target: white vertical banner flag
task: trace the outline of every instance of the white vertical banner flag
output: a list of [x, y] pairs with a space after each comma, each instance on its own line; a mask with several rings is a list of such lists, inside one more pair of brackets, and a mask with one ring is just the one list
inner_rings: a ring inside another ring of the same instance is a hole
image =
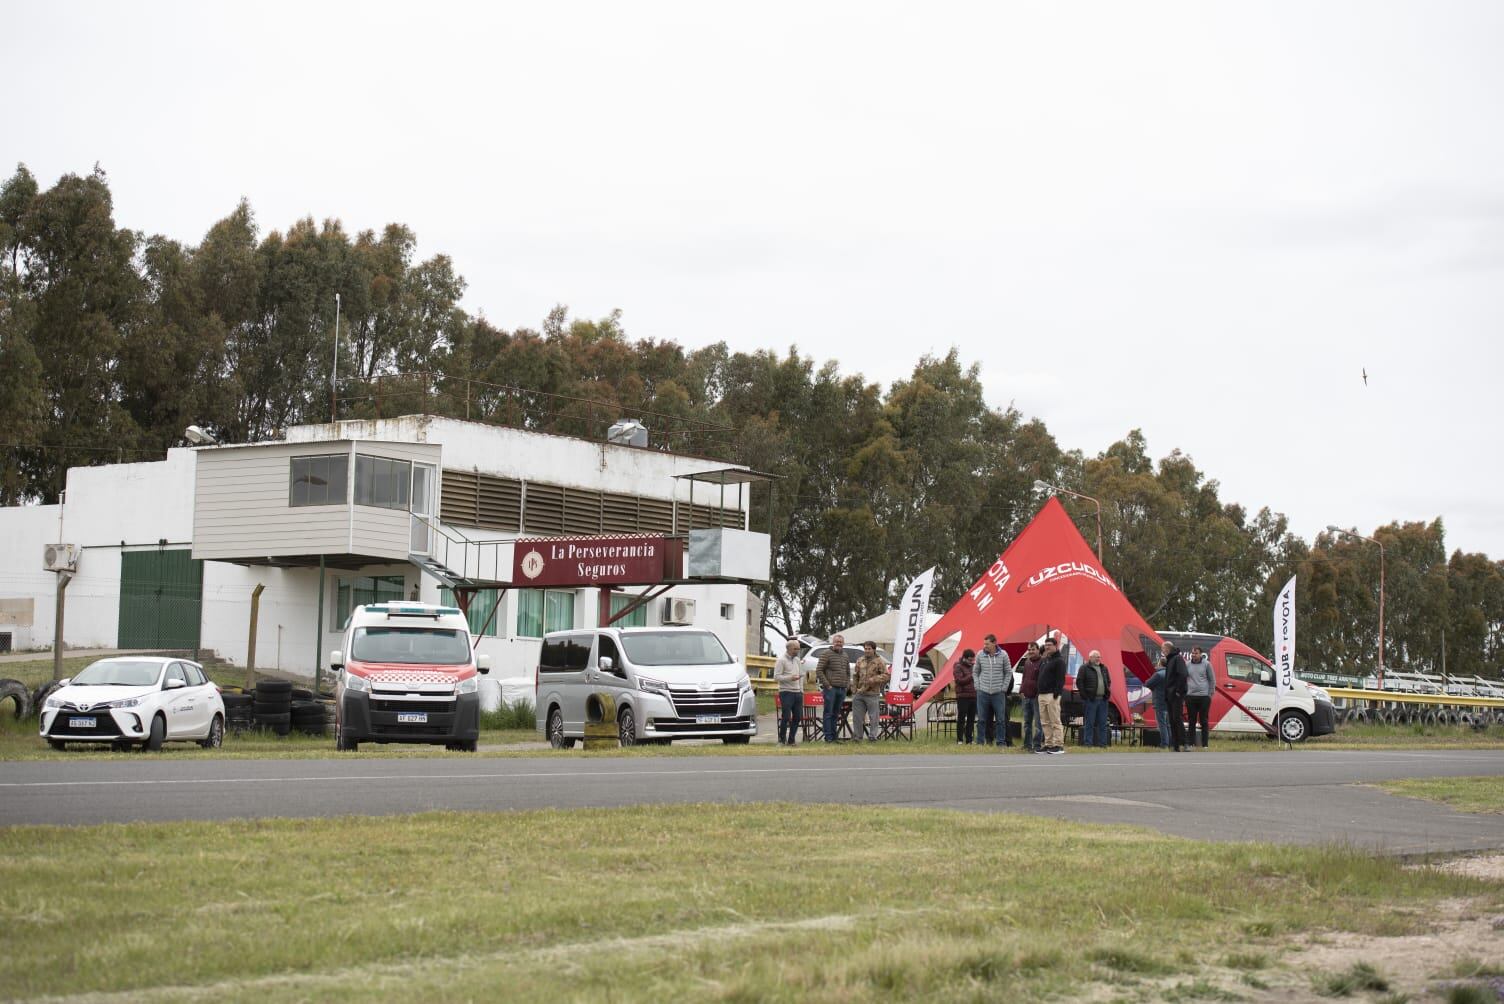
[[1295, 599], [1296, 577], [1292, 576], [1280, 593], [1275, 604], [1273, 619], [1273, 633], [1277, 695], [1276, 714], [1293, 686], [1296, 637], [1296, 618]]
[[897, 692], [908, 692], [926, 627], [928, 605], [935, 568], [931, 567], [913, 580], [906, 589], [899, 605], [889, 690]]

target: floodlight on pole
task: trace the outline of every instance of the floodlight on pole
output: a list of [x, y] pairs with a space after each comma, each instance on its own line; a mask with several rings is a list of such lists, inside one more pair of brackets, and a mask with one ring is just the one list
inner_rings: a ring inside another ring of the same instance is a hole
[[336, 309], [334, 336], [333, 363], [331, 377], [331, 424], [337, 421], [337, 380], [341, 295], [337, 291], [335, 295]]
[[1101, 515], [1101, 504], [1099, 500], [1091, 496], [1036, 479], [1033, 485], [1033, 490], [1037, 492], [1050, 491], [1061, 493], [1092, 502], [1095, 507], [1097, 538], [1097, 545], [1096, 549], [1099, 564], [1103, 564], [1103, 541]]
[[1352, 537], [1375, 544], [1379, 549], [1380, 561], [1378, 629], [1378, 656], [1377, 689], [1383, 690], [1384, 662], [1384, 624], [1385, 602], [1385, 547], [1379, 540], [1330, 524], [1327, 527], [1328, 532]]

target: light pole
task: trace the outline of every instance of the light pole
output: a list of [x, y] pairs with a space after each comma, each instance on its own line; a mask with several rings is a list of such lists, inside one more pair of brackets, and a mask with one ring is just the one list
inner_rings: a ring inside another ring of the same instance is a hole
[[1091, 496], [1045, 482], [1037, 479], [1032, 486], [1035, 491], [1052, 491], [1065, 494], [1092, 502], [1096, 508], [1097, 545], [1096, 549], [1099, 564], [1103, 564], [1101, 509], [1101, 504], [1099, 500]]
[[335, 295], [336, 307], [336, 312], [334, 334], [334, 346], [331, 376], [331, 425], [337, 421], [337, 378], [341, 295], [338, 291]]
[[1383, 690], [1384, 658], [1384, 619], [1385, 597], [1385, 548], [1379, 540], [1333, 525], [1327, 525], [1327, 531], [1348, 536], [1378, 545], [1380, 556], [1379, 609], [1378, 632], [1378, 658], [1377, 689]]

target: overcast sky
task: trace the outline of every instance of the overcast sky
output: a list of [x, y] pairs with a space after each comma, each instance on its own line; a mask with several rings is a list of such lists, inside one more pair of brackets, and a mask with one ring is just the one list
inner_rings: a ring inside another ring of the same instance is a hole
[[402, 221], [418, 232], [421, 254], [448, 253], [470, 284], [464, 306], [505, 327], [536, 326], [556, 302], [589, 317], [620, 307], [631, 336], [803, 352], [886, 384], [907, 374], [919, 355], [956, 348], [981, 366], [988, 402], [1042, 418], [1063, 445], [1095, 453], [1138, 426], [1156, 458], [1178, 447], [1223, 484], [1223, 499], [1284, 511], [1307, 538], [1331, 521], [1367, 531], [1387, 520], [1446, 520], [1449, 546], [1504, 556], [1499, 392], [1504, 271], [1504, 4], [1492, 2], [817, 4], [299, 4], [4, 3], [0, 55], [9, 82], [0, 159], [26, 162], [44, 186], [98, 163], [108, 171], [119, 224], [194, 243], [244, 195], [265, 232], [305, 215], [341, 218], [351, 231]]

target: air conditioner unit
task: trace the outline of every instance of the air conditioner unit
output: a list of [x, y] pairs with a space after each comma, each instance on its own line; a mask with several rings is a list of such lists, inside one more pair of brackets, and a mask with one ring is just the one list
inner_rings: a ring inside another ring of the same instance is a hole
[[695, 612], [695, 601], [691, 599], [676, 598], [670, 597], [665, 600], [662, 622], [666, 625], [687, 625], [693, 623]]
[[77, 571], [80, 550], [78, 545], [59, 543], [46, 545], [44, 549], [44, 567], [49, 571]]

